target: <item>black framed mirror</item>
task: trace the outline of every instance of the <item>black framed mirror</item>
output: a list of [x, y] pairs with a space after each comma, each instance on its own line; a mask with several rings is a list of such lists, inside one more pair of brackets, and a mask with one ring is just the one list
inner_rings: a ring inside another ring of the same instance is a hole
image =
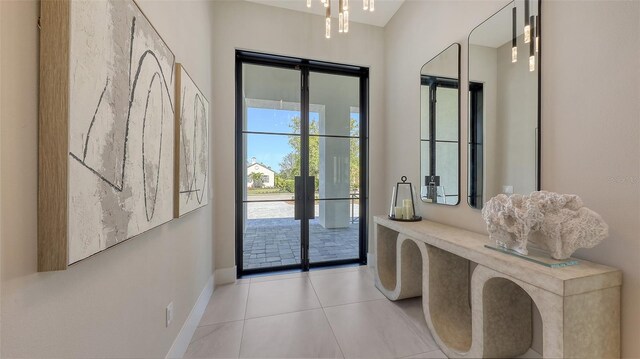
[[421, 104], [421, 198], [423, 202], [445, 205], [457, 205], [460, 201], [460, 105], [460, 44], [454, 43], [424, 65], [420, 72]]
[[518, 0], [510, 3], [475, 28], [469, 35], [469, 77], [468, 187], [468, 205], [479, 210], [488, 200], [498, 194], [527, 194], [540, 189], [540, 48], [541, 44], [540, 29], [540, 2], [536, 0]]

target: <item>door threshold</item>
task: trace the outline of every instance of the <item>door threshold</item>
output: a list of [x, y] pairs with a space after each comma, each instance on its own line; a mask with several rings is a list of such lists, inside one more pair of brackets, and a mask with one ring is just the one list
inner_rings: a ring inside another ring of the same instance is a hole
[[[274, 270], [264, 271], [245, 274], [237, 279], [245, 279], [265, 277], [290, 274], [300, 273], [305, 272], [301, 269], [276, 269]], [[335, 264], [330, 264], [324, 265], [322, 264], [318, 266], [310, 268], [310, 270], [308, 271], [317, 272], [325, 270], [334, 269], [354, 267], [366, 266], [366, 264], [359, 263]]]

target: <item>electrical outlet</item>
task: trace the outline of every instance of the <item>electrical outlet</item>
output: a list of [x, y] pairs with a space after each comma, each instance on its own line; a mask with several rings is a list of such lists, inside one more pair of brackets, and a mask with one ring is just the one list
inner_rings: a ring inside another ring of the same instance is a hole
[[169, 327], [173, 319], [173, 302], [171, 302], [166, 308], [166, 327]]
[[509, 185], [505, 185], [504, 187], [503, 185], [503, 193], [507, 195], [512, 195], [514, 192], [513, 186]]

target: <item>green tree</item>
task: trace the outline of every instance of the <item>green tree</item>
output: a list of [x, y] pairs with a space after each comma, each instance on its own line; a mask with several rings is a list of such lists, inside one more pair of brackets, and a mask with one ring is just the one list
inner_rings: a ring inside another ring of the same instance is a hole
[[280, 163], [280, 172], [278, 176], [282, 178], [283, 180], [288, 179], [293, 179], [299, 172], [299, 167], [297, 168], [295, 167], [297, 162], [299, 165], [299, 160], [295, 158], [300, 156], [295, 152], [291, 152], [284, 157]]
[[[293, 136], [289, 136], [288, 142], [294, 151], [286, 155], [280, 163], [281, 170], [279, 175], [284, 180], [293, 180], [296, 175], [299, 175], [301, 163], [301, 136]], [[350, 139], [350, 183], [351, 189], [359, 189], [360, 155], [360, 146], [359, 139], [355, 138]], [[319, 180], [320, 149], [318, 136], [309, 136], [309, 175], [315, 177], [316, 181], [316, 188], [318, 188]], [[359, 136], [359, 130], [358, 121], [351, 117], [350, 122], [350, 134], [355, 137]], [[299, 117], [293, 117], [288, 125], [293, 132], [298, 132], [301, 127]], [[319, 127], [317, 121], [311, 120], [309, 124], [309, 134], [314, 135], [319, 135]]]
[[[351, 190], [359, 190], [360, 184], [360, 138], [352, 138], [350, 141], [350, 178]], [[354, 118], [350, 118], [350, 132], [351, 136], [355, 137], [359, 137], [359, 123]]]
[[281, 190], [282, 192], [293, 193], [295, 189], [294, 188], [295, 184], [294, 179], [288, 179], [283, 177], [279, 174], [275, 174], [275, 187]]
[[[292, 147], [293, 151], [284, 157], [280, 164], [281, 169], [280, 174], [284, 179], [294, 179], [294, 177], [300, 173], [301, 163], [301, 136], [289, 136], [288, 143]], [[318, 178], [319, 170], [319, 139], [316, 135], [309, 138], [309, 175]], [[293, 132], [298, 132], [301, 127], [300, 124], [300, 118], [296, 116], [292, 118], [289, 127]], [[309, 127], [310, 134], [319, 134], [317, 121], [311, 120]]]
[[262, 188], [263, 184], [263, 182], [262, 178], [263, 174], [258, 172], [254, 172], [250, 174], [249, 173], [249, 177], [252, 182], [252, 188]]

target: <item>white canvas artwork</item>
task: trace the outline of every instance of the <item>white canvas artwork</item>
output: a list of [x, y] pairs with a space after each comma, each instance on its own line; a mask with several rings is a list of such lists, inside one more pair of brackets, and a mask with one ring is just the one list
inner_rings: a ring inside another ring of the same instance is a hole
[[69, 162], [68, 204], [69, 212], [68, 242], [69, 265], [173, 219], [174, 64], [176, 58], [134, 2], [130, 0], [79, 0], [71, 2]]
[[196, 209], [207, 205], [208, 201], [208, 135], [209, 103], [192, 79], [179, 63], [176, 70], [178, 82], [176, 95], [179, 101], [176, 119], [179, 128], [178, 149], [179, 155], [176, 162], [177, 172], [176, 184], [178, 195], [176, 217], [181, 216]]

